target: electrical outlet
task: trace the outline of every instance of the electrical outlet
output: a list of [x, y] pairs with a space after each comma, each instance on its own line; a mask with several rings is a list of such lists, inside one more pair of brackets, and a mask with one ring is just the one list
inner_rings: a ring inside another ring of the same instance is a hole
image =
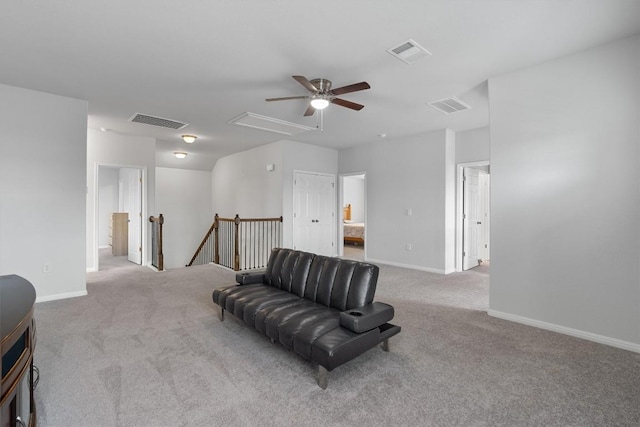
[[52, 267], [51, 263], [44, 263], [43, 266], [43, 271], [44, 273], [48, 273], [52, 271]]
[[411, 243], [407, 243], [406, 246], [406, 251], [412, 251], [412, 245]]

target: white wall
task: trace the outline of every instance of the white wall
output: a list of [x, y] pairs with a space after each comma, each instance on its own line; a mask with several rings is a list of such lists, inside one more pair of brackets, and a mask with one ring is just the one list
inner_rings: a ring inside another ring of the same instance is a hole
[[[338, 152], [337, 150], [306, 144], [289, 141], [281, 141], [283, 148], [284, 171], [283, 174], [283, 188], [282, 192], [283, 196], [283, 247], [293, 247], [293, 180], [295, 171], [314, 172], [325, 174], [330, 174], [336, 176], [336, 185], [337, 183], [338, 159]], [[340, 216], [338, 211], [336, 211], [336, 224]], [[340, 209], [337, 203], [337, 189], [336, 192], [336, 209]], [[337, 255], [337, 244], [334, 248], [334, 255]], [[336, 236], [333, 237], [337, 240], [338, 231], [336, 225]]]
[[[86, 295], [85, 250], [86, 145], [87, 102], [0, 84], [0, 187], [0, 274], [18, 274], [30, 281], [35, 287], [38, 301], [82, 295]], [[52, 265], [49, 273], [43, 273], [43, 263]]]
[[640, 244], [640, 164], [639, 147], [640, 39], [635, 37], [497, 77], [489, 81], [491, 120], [492, 203], [490, 314], [528, 323], [634, 350], [640, 352], [640, 279], [639, 274]]
[[351, 220], [354, 222], [359, 222], [361, 223], [365, 221], [364, 200], [365, 202], [365, 182], [362, 175], [358, 175], [354, 176], [345, 176], [343, 182], [344, 186], [343, 191], [343, 208], [351, 203]]
[[[96, 184], [98, 165], [119, 166], [143, 169], [146, 173], [146, 186], [143, 181], [143, 219], [155, 213], [155, 207], [155, 147], [156, 143], [154, 138], [121, 135], [113, 132], [102, 132], [98, 130], [91, 129], [87, 130], [87, 159], [85, 165], [85, 174], [87, 182], [86, 221], [86, 271], [95, 271], [98, 265], [97, 254], [98, 231], [96, 225], [97, 200], [96, 191]], [[151, 249], [151, 236], [148, 222], [144, 222], [146, 226], [143, 230], [143, 265], [150, 265]]]
[[457, 132], [455, 138], [455, 153], [456, 163], [466, 163], [484, 161], [490, 161], [490, 130], [489, 126], [465, 131]]
[[99, 174], [99, 200], [98, 204], [99, 210], [99, 247], [108, 247], [110, 241], [109, 237], [110, 231], [111, 215], [115, 212], [119, 212], [118, 208], [119, 194], [119, 187], [118, 168], [100, 167]]
[[163, 244], [164, 264], [165, 268], [173, 268], [184, 267], [190, 260], [205, 234], [213, 222], [211, 180], [212, 172], [166, 168], [156, 168], [156, 216], [161, 213], [164, 215]]
[[[219, 159], [212, 170], [212, 196], [213, 212], [225, 217], [232, 217], [238, 214], [242, 217], [276, 217], [283, 216], [283, 247], [292, 247], [293, 239], [292, 217], [293, 207], [293, 177], [294, 171], [316, 172], [336, 175], [338, 154], [336, 150], [291, 141], [283, 140]], [[275, 170], [270, 172], [266, 170], [267, 164], [274, 164]]]
[[[443, 273], [448, 273], [454, 270], [455, 220], [455, 162], [454, 153], [455, 135], [452, 131], [444, 129], [419, 136], [400, 140], [390, 140], [378, 141], [368, 145], [340, 151], [339, 170], [341, 174], [366, 171], [367, 177], [367, 247], [369, 260]], [[406, 251], [406, 244], [411, 244], [412, 250]], [[410, 208], [413, 215], [406, 214]]]
[[[218, 214], [222, 217], [233, 218], [237, 213], [242, 217], [278, 217], [282, 215], [283, 145], [277, 142], [238, 153], [219, 159], [212, 170], [211, 177], [213, 212]], [[274, 171], [266, 171], [267, 164], [274, 164]]]

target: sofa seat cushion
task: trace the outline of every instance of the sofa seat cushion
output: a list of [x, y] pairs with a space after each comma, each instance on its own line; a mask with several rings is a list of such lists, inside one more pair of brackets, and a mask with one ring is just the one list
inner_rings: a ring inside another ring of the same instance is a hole
[[221, 288], [218, 297], [218, 305], [229, 312], [235, 315], [235, 309], [236, 303], [242, 305], [247, 303], [258, 297], [278, 294], [282, 294], [281, 290], [260, 284], [253, 284], [251, 285], [237, 285], [225, 288]]
[[293, 351], [306, 359], [311, 360], [312, 348], [313, 343], [320, 337], [330, 331], [338, 327], [339, 327], [339, 316], [334, 316], [330, 313], [326, 313], [326, 316], [313, 322], [310, 322], [299, 329], [293, 337]]
[[[258, 312], [268, 313], [270, 307], [274, 307], [300, 300], [298, 299], [300, 298], [286, 292], [275, 293], [261, 296], [244, 304], [243, 309], [243, 316], [242, 318], [246, 324], [258, 329], [256, 326], [256, 317]], [[262, 317], [262, 322], [265, 320]]]
[[[324, 313], [327, 316], [339, 316], [339, 314], [335, 309], [331, 309], [325, 306], [309, 301], [303, 299], [299, 299], [298, 303], [289, 305], [273, 311], [265, 318], [266, 333], [268, 337], [279, 341], [281, 329], [286, 337], [287, 336], [295, 333], [295, 329], [292, 325], [302, 321], [307, 318], [313, 318], [315, 315]], [[286, 346], [291, 349], [293, 344]]]
[[242, 287], [237, 285], [228, 286], [214, 289], [212, 296], [214, 302], [224, 309], [226, 309], [226, 300], [229, 296], [234, 294], [238, 292], [249, 292], [257, 290], [264, 288], [264, 285], [260, 284], [252, 284], [250, 285], [243, 285]]

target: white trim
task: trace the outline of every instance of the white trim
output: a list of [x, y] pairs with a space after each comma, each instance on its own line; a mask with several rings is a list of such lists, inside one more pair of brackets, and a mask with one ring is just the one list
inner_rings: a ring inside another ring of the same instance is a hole
[[463, 261], [462, 257], [463, 245], [463, 226], [462, 222], [463, 210], [463, 170], [465, 167], [484, 166], [490, 166], [490, 160], [482, 161], [459, 163], [456, 166], [456, 217], [455, 228], [456, 232], [455, 257], [455, 272], [463, 272]]
[[140, 170], [142, 180], [141, 187], [142, 207], [141, 242], [142, 247], [141, 256], [141, 265], [146, 266], [150, 264], [150, 260], [151, 248], [148, 248], [146, 223], [144, 219], [148, 217], [147, 209], [148, 185], [148, 167], [139, 165], [130, 165], [106, 163], [101, 163], [96, 161], [94, 164], [94, 180], [93, 221], [94, 227], [93, 231], [94, 239], [94, 245], [93, 249], [94, 257], [94, 266], [87, 268], [87, 272], [99, 271], [99, 172], [100, 166], [115, 168], [127, 168]]
[[93, 267], [90, 267], [86, 268], [86, 270], [87, 273], [96, 272], [98, 271], [98, 269]]
[[383, 264], [398, 267], [416, 270], [428, 272], [433, 273], [446, 275], [454, 272], [453, 270], [449, 271], [445, 270], [413, 265], [394, 262], [392, 261], [364, 258], [367, 262]]
[[618, 348], [638, 353], [640, 353], [640, 344], [609, 337], [571, 328], [546, 322], [521, 316], [502, 312], [494, 310], [488, 310], [488, 315], [498, 318], [559, 333]]
[[79, 291], [60, 294], [56, 294], [42, 297], [38, 297], [35, 302], [38, 303], [57, 300], [83, 296], [89, 295], [88, 294], [86, 290], [82, 291]]

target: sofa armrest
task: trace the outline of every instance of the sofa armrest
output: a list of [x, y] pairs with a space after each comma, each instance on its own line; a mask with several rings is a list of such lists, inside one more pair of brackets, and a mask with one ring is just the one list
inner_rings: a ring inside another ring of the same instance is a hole
[[374, 302], [361, 307], [340, 312], [340, 326], [357, 333], [361, 333], [371, 330], [384, 324], [394, 317], [394, 311], [393, 307], [387, 304], [378, 302]]
[[252, 272], [248, 273], [236, 273], [236, 282], [240, 285], [246, 285], [251, 284], [264, 283], [265, 277], [264, 272]]

